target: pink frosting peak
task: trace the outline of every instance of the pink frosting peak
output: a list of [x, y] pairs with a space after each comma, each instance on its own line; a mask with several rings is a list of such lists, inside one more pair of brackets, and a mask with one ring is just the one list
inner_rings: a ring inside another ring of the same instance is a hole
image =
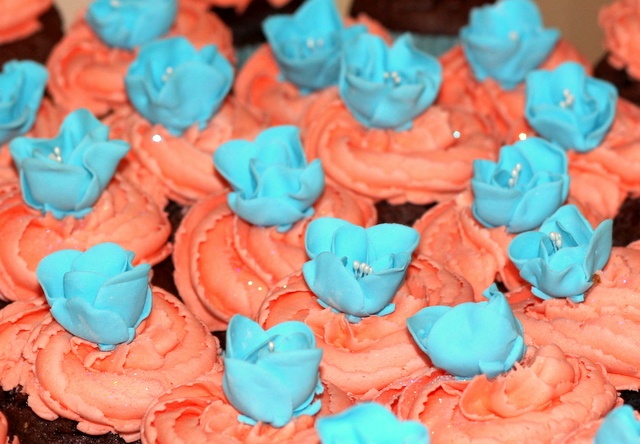
[[583, 424], [600, 419], [620, 402], [616, 390], [607, 380], [602, 368], [585, 358], [567, 355], [554, 344], [538, 349], [530, 349], [522, 362], [512, 370], [490, 380], [484, 374], [467, 381], [460, 380], [439, 371], [426, 372], [421, 376], [415, 376], [396, 396], [385, 399], [395, 401], [395, 411], [399, 418], [418, 420], [427, 426], [431, 433], [432, 443], [471, 442], [489, 441], [498, 443], [535, 442], [555, 442], [583, 427]]
[[[609, 380], [620, 390], [627, 389], [636, 390], [640, 389], [640, 357], [633, 350], [640, 348], [640, 296], [637, 290], [640, 286], [639, 272], [640, 264], [640, 252], [634, 248], [613, 248], [609, 261], [602, 271], [597, 274], [596, 283], [586, 294], [585, 302], [574, 303], [566, 299], [553, 299], [541, 301], [533, 296], [514, 306], [514, 313], [523, 324], [526, 343], [536, 346], [554, 343], [561, 347], [565, 352], [584, 356], [601, 364], [606, 368]], [[527, 288], [519, 293], [530, 294]]]
[[171, 387], [193, 381], [202, 375], [214, 371], [221, 371], [218, 342], [195, 316], [174, 297], [158, 288], [153, 288], [153, 306], [150, 316], [138, 327], [136, 337], [131, 343], [119, 345], [113, 352], [100, 352], [96, 345], [71, 335], [48, 315], [34, 330], [23, 353], [29, 372], [24, 372], [21, 383], [29, 397], [29, 406], [42, 418], [51, 420], [61, 416], [78, 422], [78, 430], [91, 435], [115, 432], [129, 442], [139, 439], [142, 419], [147, 408], [156, 397]]
[[229, 403], [222, 389], [221, 373], [211, 373], [192, 383], [176, 387], [164, 393], [149, 408], [143, 420], [142, 435], [142, 442], [146, 444], [188, 444], [198, 442], [210, 442], [230, 444], [241, 443], [267, 444], [272, 443], [288, 443], [315, 444], [319, 441], [314, 426], [317, 417], [337, 413], [351, 406], [352, 402], [347, 395], [332, 384], [324, 383], [325, 390], [320, 397], [322, 408], [316, 417], [306, 415], [298, 416], [282, 428], [276, 428], [262, 423], [252, 426], [238, 421], [239, 412]]
[[0, 44], [3, 44], [25, 38], [38, 31], [41, 27], [38, 17], [53, 5], [53, 0], [36, 0], [26, 2], [22, 0], [4, 0], [2, 3], [2, 14], [0, 14]]
[[406, 318], [413, 315], [426, 306], [441, 305], [453, 306], [473, 299], [472, 289], [466, 281], [427, 257], [419, 256], [409, 264], [406, 280], [392, 301], [395, 305], [395, 311], [387, 315], [364, 317], [358, 324], [350, 323], [343, 313], [336, 313], [330, 308], [322, 308], [299, 272], [291, 275], [279, 283], [267, 296], [257, 317], [259, 323], [266, 329], [284, 321], [293, 320], [304, 322], [314, 331], [318, 346], [323, 349], [323, 359], [320, 365], [322, 377], [359, 400], [371, 400], [390, 384], [413, 373], [430, 366], [429, 358], [416, 346], [406, 326]]
[[492, 159], [497, 157], [499, 144], [489, 128], [487, 122], [475, 113], [471, 113], [455, 108], [432, 106], [414, 120], [412, 129], [405, 131], [385, 129], [366, 128], [355, 119], [340, 98], [336, 88], [330, 88], [319, 95], [307, 114], [302, 125], [308, 131], [303, 135], [305, 150], [309, 159], [320, 158], [327, 177], [341, 186], [376, 200], [387, 200], [394, 205], [408, 202], [424, 204], [448, 198], [464, 190], [469, 184], [472, 173], [472, 161], [479, 158]]
[[281, 234], [274, 228], [257, 227], [245, 222], [232, 212], [227, 203], [227, 192], [213, 194], [191, 207], [176, 233], [173, 260], [176, 268], [174, 276], [177, 288], [186, 304], [213, 330], [225, 329], [230, 317], [237, 313], [254, 318], [268, 291], [281, 279], [299, 269], [308, 260], [304, 247], [304, 234], [311, 219], [319, 217], [340, 217], [354, 224], [367, 227], [374, 224], [377, 217], [375, 209], [369, 200], [357, 197], [346, 191], [327, 185], [321, 197], [314, 205], [314, 217], [297, 222], [291, 230]]
[[135, 263], [157, 264], [170, 254], [171, 246], [168, 242], [171, 229], [168, 217], [151, 198], [116, 175], [96, 203], [92, 211], [80, 220], [69, 216], [59, 221], [49, 213], [44, 214], [26, 205], [17, 181], [0, 187], [0, 235], [4, 241], [0, 244], [0, 297], [5, 300], [25, 300], [42, 297], [42, 290], [36, 279], [35, 270], [40, 260], [51, 252], [67, 248], [82, 250], [101, 242], [114, 242], [135, 253]]
[[617, 0], [603, 7], [599, 14], [599, 23], [604, 32], [604, 45], [609, 53], [608, 60], [611, 65], [618, 69], [625, 69], [630, 76], [636, 79], [640, 79], [640, 61], [637, 56], [640, 52], [640, 0]]

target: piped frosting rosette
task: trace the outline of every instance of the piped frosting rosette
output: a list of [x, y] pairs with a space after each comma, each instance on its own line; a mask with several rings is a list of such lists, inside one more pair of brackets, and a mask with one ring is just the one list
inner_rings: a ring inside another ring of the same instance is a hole
[[304, 3], [293, 15], [277, 15], [267, 18], [262, 25], [268, 42], [258, 48], [242, 67], [234, 84], [234, 91], [239, 100], [244, 104], [258, 109], [265, 113], [271, 125], [298, 124], [316, 96], [315, 92], [337, 84], [340, 67], [340, 59], [342, 50], [347, 41], [359, 34], [367, 31], [379, 35], [386, 40], [391, 40], [388, 34], [379, 24], [364, 16], [358, 17], [355, 23], [347, 19], [344, 23], [333, 0], [315, 0]]
[[0, 44], [11, 42], [25, 38], [41, 29], [41, 25], [38, 19], [40, 15], [53, 6], [53, 0], [38, 0], [26, 3], [19, 0], [11, 0], [3, 2], [3, 13], [0, 19]]
[[177, 230], [173, 258], [176, 269], [174, 277], [182, 298], [197, 315], [213, 330], [224, 329], [231, 316], [237, 313], [253, 318], [270, 288], [284, 277], [300, 268], [307, 258], [304, 249], [304, 236], [310, 221], [318, 217], [339, 216], [355, 224], [366, 226], [374, 225], [377, 215], [371, 202], [330, 185], [325, 186], [321, 163], [317, 160], [307, 164], [300, 142], [298, 129], [290, 125], [267, 129], [252, 142], [241, 140], [231, 141], [221, 146], [215, 154], [216, 166], [233, 187], [235, 191], [214, 193], [191, 207]]
[[426, 306], [439, 304], [451, 306], [472, 300], [472, 290], [465, 280], [451, 273], [434, 261], [422, 256], [411, 260], [411, 253], [417, 241], [417, 233], [408, 227], [391, 224], [378, 225], [367, 229], [351, 225], [341, 220], [329, 218], [315, 220], [307, 230], [307, 250], [312, 260], [306, 263], [302, 273], [297, 272], [282, 280], [267, 296], [258, 315], [258, 322], [267, 329], [285, 320], [296, 320], [306, 323], [313, 331], [319, 347], [324, 351], [321, 369], [323, 379], [334, 384], [356, 399], [369, 400], [394, 381], [430, 365], [429, 359], [415, 346], [405, 325], [405, 320]]
[[192, 383], [176, 387], [166, 392], [148, 409], [143, 422], [142, 441], [151, 444], [169, 443], [206, 442], [212, 441], [229, 443], [252, 442], [258, 443], [287, 442], [317, 443], [318, 438], [314, 429], [316, 418], [343, 411], [353, 403], [348, 396], [336, 387], [319, 379], [318, 366], [323, 352], [315, 346], [315, 337], [307, 325], [297, 322], [286, 322], [265, 331], [254, 322], [242, 316], [234, 316], [227, 331], [227, 348], [224, 360], [224, 373], [213, 372]]
[[599, 24], [604, 33], [604, 45], [608, 52], [607, 61], [615, 68], [619, 70], [625, 70], [628, 76], [634, 79], [640, 79], [640, 65], [636, 56], [640, 50], [640, 35], [638, 31], [640, 23], [639, 3], [635, 0], [618, 0], [601, 7], [598, 18]]
[[470, 183], [472, 159], [495, 159], [499, 147], [484, 119], [477, 115], [451, 108], [430, 106], [437, 94], [441, 79], [441, 68], [436, 60], [416, 49], [409, 35], [398, 38], [390, 49], [379, 37], [364, 34], [351, 41], [344, 50], [338, 90], [331, 88], [320, 94], [305, 117], [305, 149], [309, 157], [321, 159], [329, 180], [374, 200], [387, 200], [393, 204], [409, 202], [423, 204], [450, 197], [464, 189]]
[[[161, 37], [183, 36], [197, 47], [214, 44], [227, 59], [234, 60], [231, 32], [215, 14], [199, 6], [177, 0], [143, 1], [122, 0], [115, 2], [95, 0], [86, 11], [82, 11], [48, 59], [47, 66], [51, 74], [47, 89], [55, 102], [69, 111], [81, 107], [86, 107], [100, 117], [129, 104], [124, 81], [128, 67], [135, 59], [138, 46]], [[103, 41], [100, 36], [110, 39], [108, 43]]]
[[132, 149], [122, 173], [133, 181], [137, 177], [150, 177], [148, 186], [156, 196], [161, 188], [165, 203], [169, 199], [184, 205], [192, 204], [213, 192], [225, 189], [224, 179], [215, 172], [211, 155], [223, 143], [236, 138], [252, 138], [265, 127], [263, 119], [255, 113], [239, 104], [229, 93], [233, 79], [233, 67], [214, 45], [206, 45], [199, 50], [184, 38], [176, 37], [158, 41], [145, 45], [129, 68], [125, 81], [128, 93], [135, 112], [115, 114], [109, 122], [112, 128], [112, 137], [119, 137], [129, 141]]
[[[145, 411], [155, 397], [171, 387], [193, 381], [203, 374], [221, 370], [218, 343], [199, 320], [175, 297], [157, 288], [148, 288], [148, 265], [133, 266], [131, 253], [114, 244], [101, 244], [86, 251], [63, 250], [46, 257], [38, 267], [38, 276], [52, 311], [33, 323], [31, 333], [22, 351], [23, 369], [19, 383], [29, 398], [29, 406], [42, 418], [52, 420], [60, 416], [77, 421], [79, 430], [90, 435], [98, 435], [110, 432], [117, 433], [129, 442], [139, 438], [142, 418]], [[39, 313], [27, 307], [26, 313]]]
[[452, 271], [464, 276], [473, 286], [477, 301], [482, 299], [481, 294], [497, 279], [510, 289], [514, 289], [524, 284], [517, 269], [509, 259], [506, 249], [516, 233], [536, 229], [549, 216], [565, 203], [570, 187], [567, 156], [561, 148], [543, 139], [534, 137], [503, 147], [498, 161], [478, 160], [474, 162], [474, 175], [471, 181], [471, 189], [460, 194], [454, 198], [440, 203], [426, 212], [413, 226], [421, 234], [418, 251], [443, 263]]
[[391, 406], [399, 419], [419, 421], [430, 429], [433, 444], [441, 443], [483, 441], [511, 443], [527, 441], [538, 442], [573, 442], [562, 440], [588, 423], [601, 419], [620, 402], [616, 390], [608, 381], [602, 367], [585, 358], [566, 354], [554, 344], [538, 348], [530, 347], [524, 359], [512, 369], [494, 378], [480, 375], [468, 380], [462, 380], [438, 370], [429, 370], [422, 374], [399, 380], [379, 397], [379, 402]]
[[51, 139], [16, 138], [10, 143], [11, 154], [20, 173], [20, 181], [4, 185], [0, 189], [0, 215], [3, 246], [0, 256], [0, 292], [4, 300], [31, 299], [42, 295], [35, 276], [35, 269], [40, 260], [50, 252], [67, 248], [83, 249], [104, 241], [116, 242], [136, 253], [136, 261], [154, 264], [165, 258], [172, 250], [167, 242], [171, 228], [167, 217], [151, 198], [118, 176], [113, 176], [118, 163], [128, 150], [128, 145], [121, 141], [108, 140], [108, 127], [99, 122], [86, 110], [81, 109], [71, 114], [65, 119], [58, 135]]
[[525, 101], [524, 82], [527, 74], [535, 69], [552, 69], [566, 61], [574, 61], [588, 68], [591, 64], [572, 46], [560, 38], [557, 30], [544, 28], [541, 15], [533, 0], [501, 0], [493, 4], [472, 9], [468, 25], [460, 31], [461, 44], [456, 46], [439, 58], [443, 68], [443, 83], [436, 103], [441, 105], [458, 106], [471, 112], [486, 116], [499, 136], [502, 143], [513, 143], [517, 140], [533, 133], [524, 116]]

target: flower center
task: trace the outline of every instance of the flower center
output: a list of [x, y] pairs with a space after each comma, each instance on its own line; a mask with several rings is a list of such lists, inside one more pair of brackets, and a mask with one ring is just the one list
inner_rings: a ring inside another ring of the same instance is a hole
[[394, 86], [398, 86], [402, 83], [402, 79], [400, 75], [397, 71], [385, 71], [383, 75], [385, 83], [390, 84]]
[[515, 41], [519, 39], [519, 34], [515, 31], [510, 31], [508, 35], [509, 39], [513, 41]]
[[553, 231], [549, 233], [549, 238], [553, 246], [555, 251], [558, 251], [561, 247], [562, 249], [562, 237], [560, 233]]
[[268, 344], [268, 351], [270, 352], [274, 352], [275, 350], [275, 343], [273, 341], [269, 341]]
[[169, 78], [173, 73], [173, 67], [170, 66], [166, 68], [165, 72], [166, 73], [162, 75], [161, 78], [163, 82], [167, 82]]
[[373, 271], [372, 267], [370, 266], [364, 262], [360, 262], [356, 260], [353, 263], [354, 274], [355, 274], [356, 279], [359, 279], [372, 273]]
[[314, 39], [310, 37], [306, 39], [306, 45], [308, 49], [313, 51], [317, 48], [322, 48], [324, 45], [324, 41], [322, 38]]
[[512, 188], [515, 186], [519, 178], [520, 173], [522, 169], [522, 165], [519, 163], [517, 163], [511, 172], [511, 176], [508, 182], [509, 187]]
[[111, 7], [115, 8], [119, 8], [121, 5], [119, 1], [117, 0], [111, 0], [110, 3]]
[[52, 153], [50, 153], [48, 157], [53, 160], [59, 163], [62, 163], [62, 159], [61, 150], [60, 148], [56, 146], [53, 150]]
[[567, 89], [563, 89], [563, 94], [564, 100], [560, 101], [560, 107], [565, 108], [572, 108], [575, 98], [573, 94]]

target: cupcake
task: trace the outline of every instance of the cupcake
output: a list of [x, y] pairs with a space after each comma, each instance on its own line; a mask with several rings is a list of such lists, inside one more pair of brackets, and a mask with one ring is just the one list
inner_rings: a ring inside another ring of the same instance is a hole
[[597, 64], [594, 69], [594, 75], [615, 84], [620, 96], [636, 104], [640, 104], [640, 89], [637, 82], [640, 77], [640, 65], [636, 62], [638, 53], [640, 53], [640, 35], [638, 31], [640, 24], [640, 2], [633, 0], [616, 0], [602, 7], [598, 17], [599, 24], [604, 33], [604, 46], [607, 52]]
[[379, 35], [389, 42], [390, 38], [381, 26], [365, 17], [360, 17], [354, 22], [347, 20], [345, 24], [337, 9], [333, 0], [313, 0], [304, 4], [292, 15], [275, 15], [266, 19], [263, 25], [268, 43], [261, 45], [242, 67], [234, 84], [234, 91], [239, 100], [244, 104], [261, 110], [267, 117], [271, 125], [299, 124], [308, 108], [317, 96], [316, 92], [337, 84], [340, 67], [341, 52], [347, 41], [368, 30]]
[[130, 148], [122, 141], [108, 140], [108, 128], [95, 119], [87, 110], [81, 109], [69, 115], [64, 121], [57, 136], [51, 139], [15, 138], [10, 145], [11, 154], [20, 174], [20, 181], [6, 184], [0, 188], [0, 218], [4, 241], [0, 264], [0, 291], [3, 300], [29, 299], [42, 296], [35, 274], [36, 267], [41, 259], [51, 252], [66, 248], [84, 249], [103, 241], [117, 242], [137, 253], [136, 261], [155, 264], [170, 254], [170, 246], [167, 242], [170, 232], [170, 225], [166, 215], [149, 196], [114, 173], [119, 161]]
[[115, 114], [109, 121], [112, 137], [126, 139], [131, 145], [131, 151], [121, 172], [134, 183], [141, 176], [151, 179], [140, 184], [155, 195], [162, 195], [160, 203], [164, 204], [169, 199], [185, 206], [191, 205], [211, 193], [225, 189], [224, 179], [215, 172], [211, 156], [222, 143], [235, 138], [252, 138], [265, 127], [262, 117], [243, 106], [230, 93], [233, 76], [233, 67], [214, 45], [207, 45], [199, 50], [184, 38], [176, 37], [153, 42], [142, 48], [128, 70], [125, 80], [133, 111]]
[[524, 117], [525, 100], [524, 83], [527, 73], [535, 69], [552, 69], [566, 61], [574, 61], [588, 68], [589, 62], [568, 43], [560, 39], [558, 30], [544, 28], [541, 15], [533, 0], [500, 0], [494, 4], [474, 8], [469, 17], [469, 23], [460, 30], [460, 43], [439, 58], [443, 68], [443, 81], [436, 103], [443, 105], [456, 106], [486, 116], [500, 136], [502, 143], [510, 144], [532, 132]]
[[318, 439], [314, 426], [317, 417], [339, 412], [352, 405], [352, 401], [336, 387], [319, 380], [318, 366], [323, 351], [315, 347], [315, 339], [310, 329], [302, 323], [286, 322], [265, 331], [252, 321], [240, 315], [231, 319], [227, 333], [227, 348], [224, 360], [224, 373], [213, 372], [192, 383], [175, 387], [164, 393], [148, 409], [143, 422], [142, 440], [146, 443], [224, 442], [229, 443], [253, 442], [258, 443], [286, 442], [317, 443]]
[[311, 222], [306, 235], [306, 248], [311, 260], [305, 263], [302, 270], [281, 281], [267, 296], [257, 317], [259, 323], [267, 328], [287, 320], [301, 321], [311, 327], [324, 354], [321, 364], [322, 377], [358, 400], [371, 400], [383, 389], [398, 379], [430, 366], [430, 361], [414, 344], [406, 327], [406, 319], [425, 307], [438, 304], [452, 306], [473, 300], [472, 289], [464, 280], [429, 258], [422, 256], [411, 259], [411, 253], [417, 244], [417, 232], [403, 225], [383, 224], [366, 229], [354, 226], [340, 219], [324, 218]]
[[[29, 405], [39, 417], [52, 421], [59, 417], [77, 421], [79, 431], [91, 435], [101, 435], [109, 432], [118, 434], [128, 442], [139, 438], [143, 414], [154, 398], [174, 385], [190, 382], [203, 374], [220, 369], [218, 344], [198, 319], [189, 312], [175, 297], [159, 289], [148, 287], [149, 265], [132, 265], [133, 254], [114, 244], [104, 243], [84, 251], [62, 250], [45, 257], [38, 266], [38, 278], [43, 287], [50, 310], [37, 310], [27, 307], [20, 323], [32, 322], [30, 335], [22, 350], [20, 385], [29, 398]], [[3, 378], [3, 387], [9, 384]]]
[[213, 194], [192, 206], [176, 232], [173, 259], [175, 266], [175, 282], [183, 300], [212, 330], [224, 329], [230, 318], [237, 312], [253, 319], [268, 291], [281, 279], [298, 270], [307, 259], [304, 249], [304, 236], [310, 222], [318, 217], [339, 216], [361, 226], [369, 226], [375, 223], [376, 214], [371, 202], [326, 183], [319, 159], [307, 164], [297, 127], [281, 126], [265, 130], [252, 142], [241, 140], [227, 142], [216, 151], [214, 162], [218, 171], [233, 188], [232, 192], [226, 191]]
[[472, 174], [472, 159], [495, 159], [499, 146], [486, 122], [481, 116], [452, 107], [430, 106], [437, 94], [441, 81], [441, 68], [437, 60], [416, 49], [410, 36], [406, 35], [396, 40], [390, 49], [380, 37], [364, 34], [354, 39], [345, 47], [338, 88], [330, 88], [322, 93], [310, 108], [303, 122], [305, 147], [308, 157], [322, 160], [328, 179], [340, 186], [377, 201], [387, 201], [394, 205], [410, 203], [423, 205], [451, 197], [467, 187]]
[[8, 0], [3, 2], [2, 17], [0, 17], [0, 66], [11, 60], [23, 60], [28, 59], [44, 64], [53, 47], [63, 36], [62, 19], [52, 0], [37, 0], [26, 2], [18, 0]]
[[212, 44], [217, 45], [221, 53], [230, 60], [235, 60], [230, 32], [214, 14], [186, 2], [172, 0], [112, 3], [107, 0], [95, 0], [73, 23], [63, 39], [54, 49], [47, 63], [51, 78], [48, 84], [48, 91], [56, 103], [70, 111], [84, 106], [98, 117], [102, 117], [127, 104], [128, 100], [123, 79], [140, 46], [161, 37], [183, 36], [198, 48]]

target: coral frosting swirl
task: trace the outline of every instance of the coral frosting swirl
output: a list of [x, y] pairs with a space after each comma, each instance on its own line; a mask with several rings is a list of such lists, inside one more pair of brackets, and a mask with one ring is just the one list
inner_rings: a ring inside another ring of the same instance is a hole
[[528, 353], [523, 362], [514, 369], [493, 379], [489, 379], [484, 375], [478, 376], [469, 381], [462, 381], [440, 372], [433, 372], [415, 377], [390, 398], [395, 400], [395, 412], [400, 419], [418, 420], [428, 427], [432, 435], [432, 443], [439, 443], [483, 441], [512, 443], [521, 442], [551, 442], [581, 427], [584, 423], [601, 418], [616, 405], [617, 391], [607, 380], [602, 368], [585, 358], [566, 355], [556, 346], [550, 345]]
[[2, 299], [11, 300], [39, 297], [43, 294], [35, 277], [35, 270], [40, 260], [49, 253], [63, 249], [83, 250], [100, 242], [116, 242], [124, 248], [135, 252], [135, 263], [145, 262], [155, 264], [170, 254], [170, 247], [167, 243], [171, 228], [167, 217], [153, 201], [134, 186], [116, 176], [96, 203], [93, 211], [81, 219], [69, 217], [59, 221], [49, 214], [43, 215], [25, 204], [18, 186], [14, 183], [0, 187], [0, 234], [3, 240], [0, 250], [0, 292]]
[[53, 0], [38, 0], [26, 2], [22, 0], [5, 0], [2, 5], [3, 9], [0, 18], [0, 44], [10, 42], [24, 38], [34, 33], [40, 29], [41, 25], [37, 19], [40, 15], [53, 5]]
[[48, 316], [35, 330], [29, 344], [25, 349], [25, 358], [30, 369], [21, 382], [29, 398], [29, 405], [38, 415], [46, 419], [54, 419], [59, 416], [78, 421], [78, 430], [89, 434], [118, 433], [128, 442], [139, 438], [142, 417], [154, 398], [173, 386], [193, 381], [200, 376], [216, 369], [220, 371], [218, 342], [206, 329], [199, 320], [174, 297], [155, 287], [153, 291], [153, 308], [150, 315], [138, 328], [135, 340], [128, 344], [120, 344], [113, 352], [102, 352], [93, 344], [73, 336]]
[[640, 50], [640, 34], [637, 32], [640, 27], [640, 14], [639, 10], [640, 4], [637, 0], [616, 0], [601, 8], [599, 15], [599, 24], [604, 32], [605, 42], [605, 46], [609, 53], [608, 60], [611, 65], [618, 69], [625, 69], [628, 75], [636, 79], [640, 79], [640, 61], [637, 56]]
[[315, 295], [311, 292], [300, 273], [293, 274], [280, 282], [265, 299], [257, 318], [259, 322], [265, 329], [287, 320], [298, 320], [306, 323], [314, 332], [318, 346], [324, 350], [323, 359], [320, 366], [323, 379], [334, 384], [354, 397], [364, 400], [371, 399], [381, 390], [396, 380], [431, 365], [428, 359], [415, 345], [406, 326], [406, 319], [425, 307], [432, 305], [444, 305], [451, 306], [472, 300], [472, 290], [465, 280], [456, 276], [434, 261], [420, 256], [409, 265], [406, 280], [394, 297], [395, 311], [385, 316], [367, 316], [358, 323], [350, 323], [344, 314], [320, 306]]
[[640, 251], [629, 248], [613, 248], [609, 261], [602, 271], [597, 273], [598, 283], [587, 292], [584, 301], [578, 304], [566, 299], [551, 299], [538, 302], [527, 289], [521, 292], [530, 297], [519, 304], [513, 310], [523, 324], [526, 343], [538, 346], [550, 343], [558, 344], [565, 352], [584, 356], [605, 366], [610, 379], [619, 390], [625, 389], [638, 390], [640, 386], [640, 361], [637, 353], [631, 352], [640, 346], [640, 302], [637, 289], [640, 284], [638, 280], [640, 263]]
[[[304, 236], [310, 219], [304, 219], [298, 222], [287, 232], [281, 234], [275, 227], [267, 228], [250, 225], [232, 212], [227, 203], [227, 192], [213, 194], [194, 205], [184, 218], [176, 234], [175, 247], [173, 258], [176, 269], [174, 277], [183, 300], [212, 330], [223, 329], [233, 314], [239, 313], [253, 318], [269, 289], [279, 280], [300, 268], [307, 258], [304, 248]], [[358, 198], [351, 193], [327, 185], [323, 194], [314, 206], [314, 217], [337, 216], [361, 226], [371, 226], [378, 217], [373, 206], [367, 199]]]
[[329, 89], [318, 98], [305, 117], [308, 130], [304, 137], [305, 150], [309, 159], [320, 158], [327, 177], [343, 187], [377, 200], [387, 200], [394, 204], [407, 202], [426, 203], [450, 197], [466, 188], [472, 176], [472, 161], [479, 158], [496, 159], [499, 145], [490, 133], [490, 129], [481, 117], [457, 109], [432, 106], [414, 120], [411, 130], [397, 132], [389, 129], [368, 129], [352, 117], [350, 112], [339, 98], [335, 89]]

